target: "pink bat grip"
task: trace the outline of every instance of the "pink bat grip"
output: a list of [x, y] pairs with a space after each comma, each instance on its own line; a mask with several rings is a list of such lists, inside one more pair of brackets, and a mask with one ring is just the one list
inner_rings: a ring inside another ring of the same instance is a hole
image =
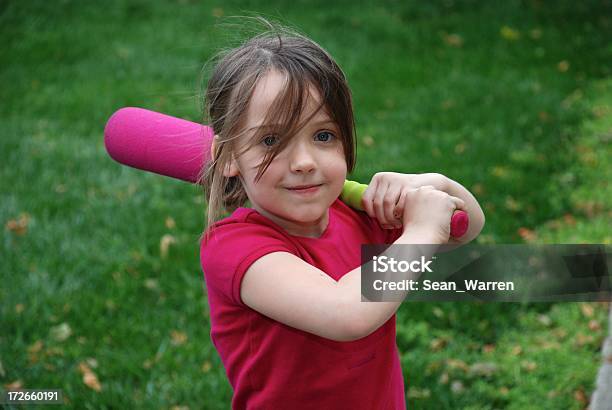
[[[111, 157], [118, 162], [132, 167], [183, 180], [189, 182], [196, 182], [202, 165], [211, 159], [211, 148], [214, 132], [210, 127], [145, 109], [133, 107], [125, 107], [115, 112], [107, 122], [104, 132], [106, 149]], [[467, 212], [458, 211], [453, 214], [451, 221], [451, 236], [458, 238], [466, 233], [469, 223]]]

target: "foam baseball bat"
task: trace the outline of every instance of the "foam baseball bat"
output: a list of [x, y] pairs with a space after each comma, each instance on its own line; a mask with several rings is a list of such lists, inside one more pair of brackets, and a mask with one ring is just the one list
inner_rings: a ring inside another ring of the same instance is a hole
[[[210, 127], [168, 115], [136, 107], [126, 107], [118, 110], [109, 119], [104, 130], [105, 146], [110, 156], [119, 163], [143, 170], [193, 183], [196, 181], [202, 165], [211, 160], [211, 150], [214, 133]], [[368, 185], [346, 180], [341, 195], [342, 201], [355, 209], [363, 210], [362, 197]], [[468, 213], [456, 210], [451, 219], [450, 234], [457, 239], [466, 233], [469, 223]]]

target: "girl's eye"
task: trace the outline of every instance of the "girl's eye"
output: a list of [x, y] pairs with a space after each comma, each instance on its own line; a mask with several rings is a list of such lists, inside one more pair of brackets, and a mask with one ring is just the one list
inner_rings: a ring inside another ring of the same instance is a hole
[[331, 132], [325, 131], [323, 131], [316, 134], [316, 140], [322, 142], [327, 142], [332, 140], [332, 139], [336, 137]]
[[267, 135], [269, 136], [265, 136], [262, 140], [262, 143], [267, 147], [271, 147], [277, 143], [278, 143], [279, 139], [280, 138], [276, 135]]

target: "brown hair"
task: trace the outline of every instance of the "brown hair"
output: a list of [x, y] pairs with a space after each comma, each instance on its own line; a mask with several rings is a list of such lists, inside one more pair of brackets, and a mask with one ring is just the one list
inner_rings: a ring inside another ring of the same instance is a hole
[[[283, 27], [275, 26], [264, 20], [270, 29], [251, 38], [238, 47], [217, 55], [215, 67], [208, 82], [205, 97], [205, 119], [217, 135], [215, 155], [203, 168], [198, 182], [203, 186], [208, 205], [207, 223], [209, 227], [221, 217], [224, 210], [230, 212], [245, 204], [248, 199], [247, 195], [238, 176], [226, 178], [223, 173], [233, 154], [236, 158], [259, 142], [254, 138], [241, 152], [237, 152], [239, 138], [248, 131], [244, 129], [245, 115], [254, 90], [259, 80], [273, 69], [286, 76], [286, 87], [276, 98], [265, 117], [265, 124], [278, 123], [280, 142], [267, 152], [259, 166], [255, 181], [259, 180], [272, 161], [287, 145], [292, 135], [322, 108], [338, 126], [349, 173], [354, 169], [356, 157], [355, 130], [351, 94], [344, 73], [329, 54], [318, 44], [302, 35]], [[300, 123], [299, 119], [309, 97], [310, 86], [317, 90], [321, 98], [320, 105], [311, 116]]]

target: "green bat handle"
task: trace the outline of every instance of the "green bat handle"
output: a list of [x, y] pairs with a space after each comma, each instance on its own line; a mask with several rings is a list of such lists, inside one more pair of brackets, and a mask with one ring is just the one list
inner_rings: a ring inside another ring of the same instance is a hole
[[[363, 195], [368, 186], [368, 185], [349, 180], [345, 180], [342, 192], [340, 196], [341, 200], [352, 208], [363, 211], [364, 209], [362, 202]], [[464, 235], [468, 228], [469, 224], [468, 214], [464, 211], [456, 211], [452, 216], [450, 229], [451, 227], [450, 235], [455, 238], [458, 238]]]
[[359, 183], [354, 181], [346, 180], [345, 181], [342, 192], [340, 196], [342, 201], [346, 204], [355, 209], [364, 210], [362, 203], [362, 198], [364, 193], [368, 186], [368, 185]]

